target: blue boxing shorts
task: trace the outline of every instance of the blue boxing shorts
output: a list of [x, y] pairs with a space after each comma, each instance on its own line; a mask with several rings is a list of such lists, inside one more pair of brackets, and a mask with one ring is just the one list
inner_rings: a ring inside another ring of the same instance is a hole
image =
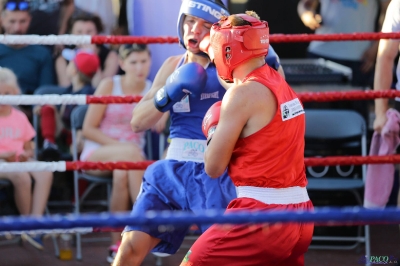
[[[165, 160], [160, 160], [149, 166], [145, 172], [143, 179], [141, 191], [133, 207], [131, 214], [135, 216], [139, 216], [149, 210], [162, 211], [166, 210], [171, 211], [175, 210], [188, 211], [195, 213], [203, 211], [206, 209], [226, 209], [230, 201], [236, 198], [236, 189], [226, 171], [220, 178], [211, 178], [205, 172], [203, 163], [191, 161]], [[142, 231], [154, 237], [161, 239], [161, 242], [151, 251], [164, 253], [173, 254], [179, 249], [189, 229], [189, 226], [126, 226], [125, 231]], [[202, 232], [212, 225], [198, 225]]]

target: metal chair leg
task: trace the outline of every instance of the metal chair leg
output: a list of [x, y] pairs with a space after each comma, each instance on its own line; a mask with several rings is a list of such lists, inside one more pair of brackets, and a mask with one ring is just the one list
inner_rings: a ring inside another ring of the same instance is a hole
[[[75, 195], [74, 212], [77, 216], [80, 212], [79, 191], [79, 189], [78, 184], [79, 186], [78, 174], [75, 170], [74, 172], [74, 193]], [[81, 237], [79, 233], [76, 233], [76, 259], [78, 260], [82, 260], [81, 240]]]
[[[60, 255], [59, 248], [56, 236], [53, 234], [51, 234], [51, 236], [53, 244], [55, 251], [55, 255], [58, 259]], [[47, 207], [46, 207], [45, 211], [47, 215], [50, 215], [50, 213]]]
[[371, 266], [370, 261], [371, 252], [370, 249], [370, 227], [369, 225], [365, 225], [365, 253], [367, 257], [367, 262], [366, 266]]

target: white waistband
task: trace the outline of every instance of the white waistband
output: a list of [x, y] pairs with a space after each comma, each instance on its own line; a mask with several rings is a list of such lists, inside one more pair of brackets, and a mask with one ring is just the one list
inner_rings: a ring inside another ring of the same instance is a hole
[[166, 159], [172, 159], [174, 160], [185, 161], [204, 162], [204, 153], [206, 149], [207, 145], [206, 140], [189, 139], [181, 138], [173, 138], [168, 148]]
[[295, 186], [297, 187], [279, 188], [270, 188], [247, 186], [240, 186], [236, 187], [237, 193], [237, 198], [245, 198], [243, 197], [255, 199], [262, 202], [266, 204], [294, 204], [301, 203], [309, 201], [309, 197], [307, 191], [305, 187], [301, 187]]

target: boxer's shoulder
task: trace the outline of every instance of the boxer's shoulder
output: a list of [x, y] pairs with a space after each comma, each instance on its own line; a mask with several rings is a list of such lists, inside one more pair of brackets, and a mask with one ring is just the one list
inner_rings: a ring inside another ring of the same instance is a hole
[[171, 56], [166, 59], [163, 65], [167, 66], [168, 67], [173, 69], [173, 70], [177, 68], [182, 59], [183, 55], [174, 55], [176, 56]]
[[178, 55], [174, 56], [171, 56], [166, 59], [160, 68], [157, 74], [157, 76], [161, 76], [163, 81], [162, 80], [163, 84], [169, 75], [170, 76], [174, 71], [177, 67], [182, 58], [183, 55]]

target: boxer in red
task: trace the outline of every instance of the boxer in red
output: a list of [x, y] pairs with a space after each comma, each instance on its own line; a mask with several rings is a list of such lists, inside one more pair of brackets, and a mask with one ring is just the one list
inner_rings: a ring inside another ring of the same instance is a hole
[[[237, 189], [237, 198], [231, 201], [225, 212], [244, 211], [308, 210], [313, 208], [306, 189], [307, 181], [305, 173], [304, 155], [305, 114], [302, 104], [292, 89], [276, 71], [264, 63], [269, 46], [269, 30], [267, 22], [263, 21], [252, 11], [223, 18], [212, 26], [210, 38], [210, 42], [218, 74], [224, 80], [234, 84], [228, 88], [221, 102], [215, 103], [209, 110], [204, 118], [202, 128], [208, 142], [208, 147], [205, 153], [205, 171], [212, 178], [218, 178], [228, 167], [228, 173]], [[213, 225], [195, 242], [184, 259], [181, 265], [199, 266], [204, 265], [234, 265], [287, 266], [304, 265], [304, 254], [307, 250], [313, 234], [313, 223], [284, 223], [281, 224]]]

